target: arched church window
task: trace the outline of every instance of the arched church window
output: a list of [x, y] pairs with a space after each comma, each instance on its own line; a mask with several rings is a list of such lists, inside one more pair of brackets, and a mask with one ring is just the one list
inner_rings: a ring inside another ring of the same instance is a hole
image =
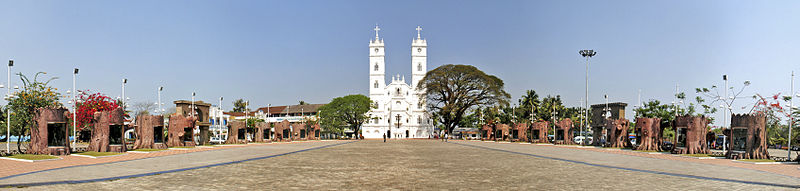
[[422, 67], [421, 63], [418, 63], [417, 69], [419, 70], [417, 71], [422, 71]]
[[374, 50], [376, 53], [380, 51], [378, 50], [380, 49], [376, 48]]
[[375, 81], [374, 86], [374, 88], [378, 88], [378, 81]]
[[417, 119], [418, 121], [417, 120], [418, 124], [422, 124], [422, 120], [420, 116], [419, 115]]
[[401, 94], [399, 93], [401, 93], [399, 88], [396, 89], [396, 94], [399, 95]]
[[374, 71], [379, 71], [379, 67], [377, 63], [374, 65]]

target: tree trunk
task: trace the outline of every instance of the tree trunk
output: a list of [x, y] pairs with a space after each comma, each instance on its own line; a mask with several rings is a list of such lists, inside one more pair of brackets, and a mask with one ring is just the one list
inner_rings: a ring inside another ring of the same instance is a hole
[[[165, 147], [160, 148], [156, 146], [155, 138], [157, 133], [160, 133], [163, 137], [163, 132], [155, 132], [155, 127], [163, 127], [163, 116], [157, 115], [140, 115], [142, 116], [137, 116], [135, 129], [136, 137], [134, 144], [133, 149], [164, 149]], [[161, 141], [163, 144], [163, 139]]]
[[170, 116], [168, 130], [168, 136], [167, 147], [195, 146], [192, 144], [188, 146], [184, 140], [184, 136], [192, 136], [190, 135], [185, 135], [184, 128], [193, 128], [195, 120], [194, 117], [184, 117], [182, 114], [175, 113]]
[[[676, 140], [675, 147], [672, 153], [681, 154], [709, 154], [710, 151], [706, 142], [706, 135], [708, 131], [707, 127], [708, 120], [705, 116], [701, 117], [692, 116], [686, 115], [688, 116], [680, 116], [676, 118], [675, 127], [676, 125], [676, 138], [679, 137], [679, 129], [686, 131], [685, 141], [681, 140]], [[678, 143], [682, 141], [686, 143], [684, 147], [678, 147]]]
[[[60, 155], [65, 155], [70, 154], [69, 136], [67, 124], [67, 110], [63, 108], [56, 109], [44, 108], [37, 108], [34, 112], [33, 121], [33, 125], [30, 129], [30, 141], [26, 153], [31, 154]], [[18, 136], [18, 153], [21, 147], [20, 141], [22, 136]], [[56, 131], [64, 133], [61, 137], [57, 134], [50, 135]], [[55, 144], [51, 146], [50, 142], [54, 142]], [[56, 139], [51, 141], [50, 138]], [[52, 126], [52, 131], [50, 131]]]
[[[766, 137], [766, 116], [762, 115], [731, 115], [731, 126], [732, 132], [737, 130], [746, 129], [746, 137], [743, 138], [735, 137], [737, 135], [729, 136], [728, 144], [729, 148], [726, 154], [727, 157], [733, 159], [769, 159], [769, 154], [767, 150]], [[734, 145], [735, 142], [745, 145], [744, 151], [738, 150]]]
[[631, 146], [628, 140], [628, 134], [629, 122], [625, 118], [621, 119], [613, 120], [608, 120], [606, 126], [608, 133], [610, 137], [609, 141], [610, 147], [615, 147], [622, 148]]
[[[572, 131], [573, 123], [571, 119], [567, 118], [560, 121], [556, 124], [559, 130], [562, 130], [562, 134], [560, 135], [564, 138], [563, 139], [562, 141], [553, 141], [558, 143], [559, 144], [565, 144], [570, 145], [575, 144], [573, 140], [573, 135]], [[554, 132], [555, 135], [558, 132]]]
[[534, 133], [533, 131], [539, 130], [538, 134], [537, 134], [533, 136], [537, 136], [533, 142], [536, 143], [548, 143], [547, 131], [548, 131], [549, 122], [545, 121], [541, 121], [539, 122], [535, 122], [532, 124], [532, 136], [535, 132]]
[[246, 144], [246, 139], [242, 141], [238, 140], [240, 136], [246, 136], [244, 135], [239, 135], [239, 130], [241, 129], [245, 129], [245, 122], [243, 121], [231, 121], [230, 124], [228, 132], [228, 136], [225, 142], [225, 144]]
[[[103, 111], [94, 113], [92, 123], [93, 127], [92, 132], [92, 137], [87, 151], [104, 152], [125, 152], [124, 129], [124, 119], [124, 112], [120, 107], [111, 111]], [[119, 135], [121, 139], [121, 146], [116, 146], [113, 150], [110, 146], [111, 137], [110, 132], [111, 125], [120, 125], [121, 130]]]
[[662, 130], [660, 127], [660, 118], [636, 118], [636, 131], [638, 135], [637, 141], [639, 144], [636, 150], [653, 151], [661, 151], [660, 147], [662, 134], [661, 135]]

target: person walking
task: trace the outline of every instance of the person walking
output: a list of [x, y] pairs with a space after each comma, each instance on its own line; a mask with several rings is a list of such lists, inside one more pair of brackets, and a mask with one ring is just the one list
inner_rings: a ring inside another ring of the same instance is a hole
[[444, 137], [444, 141], [447, 142], [448, 142], [449, 134], [447, 133], [445, 133]]
[[384, 132], [383, 137], [383, 142], [386, 142], [386, 135]]

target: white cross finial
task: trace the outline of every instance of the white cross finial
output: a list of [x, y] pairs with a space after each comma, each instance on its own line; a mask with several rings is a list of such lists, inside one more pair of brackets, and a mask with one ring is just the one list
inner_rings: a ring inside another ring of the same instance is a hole
[[416, 29], [418, 33], [418, 37], [416, 38], [420, 39], [421, 38], [421, 34], [420, 33], [422, 29], [419, 25]]
[[374, 29], [376, 33], [376, 39], [379, 39], [378, 32], [381, 30], [377, 24]]

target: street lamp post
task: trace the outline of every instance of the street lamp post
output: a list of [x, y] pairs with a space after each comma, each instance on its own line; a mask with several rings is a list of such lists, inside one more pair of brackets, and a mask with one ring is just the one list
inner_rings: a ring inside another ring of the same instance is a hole
[[[590, 58], [594, 56], [598, 53], [593, 50], [580, 50], [579, 53], [581, 56], [586, 58], [586, 69], [585, 74], [586, 72], [585, 83], [586, 83], [585, 96], [586, 103], [585, 104], [585, 119], [587, 120], [587, 124], [588, 124], [589, 114], [589, 109], [588, 90], [589, 88], [588, 83], [588, 74], [589, 58]], [[584, 131], [584, 128], [582, 124], [581, 131]]]
[[196, 92], [192, 92], [192, 99], [190, 107], [190, 116], [194, 118], [195, 107], [194, 103], [195, 105], [195, 100]]
[[76, 88], [76, 79], [78, 72], [79, 74], [79, 70], [78, 68], [74, 68], [73, 77], [73, 87], [72, 92], [73, 112], [73, 147], [76, 142], [77, 138], [76, 129], [76, 124], [77, 119], [76, 118], [77, 108], [77, 104], [76, 95], [78, 92]]
[[127, 80], [125, 77], [122, 82], [122, 94], [121, 103], [123, 111], [124, 113], [126, 100], [125, 93], [125, 86], [127, 82]]
[[[7, 112], [7, 134], [6, 138], [7, 154], [11, 154], [10, 147], [10, 140], [11, 142], [10, 133], [10, 107], [8, 107]], [[10, 70], [14, 63], [13, 59], [10, 59], [8, 65], [8, 83], [6, 99], [10, 102], [11, 97], [10, 90], [12, 86], [10, 81], [10, 77], [11, 73]]]
[[163, 86], [160, 86], [158, 89], [158, 101], [157, 106], [158, 104], [158, 110], [157, 110], [159, 114], [163, 114], [162, 107], [163, 104], [161, 98], [161, 93], [163, 90]]
[[221, 141], [222, 125], [223, 114], [223, 106], [222, 108], [223, 101], [223, 97], [221, 96], [219, 100], [219, 110], [217, 116], [219, 118], [215, 119], [217, 120], [217, 140], [220, 141]]

